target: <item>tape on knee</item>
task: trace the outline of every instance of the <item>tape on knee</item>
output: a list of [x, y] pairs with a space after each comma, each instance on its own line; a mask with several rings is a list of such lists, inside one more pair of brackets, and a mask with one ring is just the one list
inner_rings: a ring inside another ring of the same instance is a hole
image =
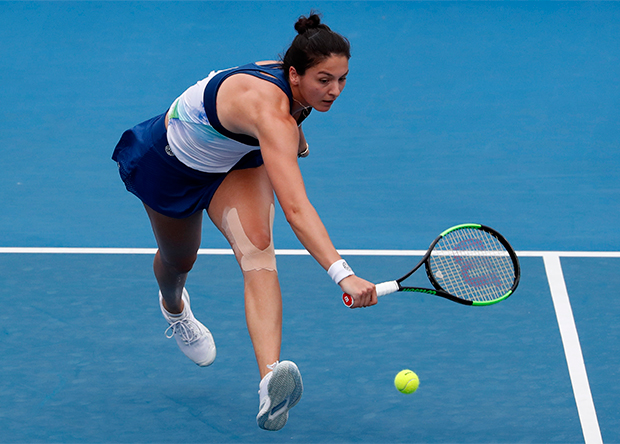
[[270, 220], [269, 224], [270, 236], [270, 245], [266, 248], [261, 250], [254, 245], [247, 236], [242, 225], [236, 208], [225, 209], [223, 217], [223, 227], [230, 242], [239, 260], [240, 265], [243, 271], [254, 271], [261, 270], [276, 271], [276, 265], [275, 252], [272, 233], [275, 210], [273, 203], [270, 208]]

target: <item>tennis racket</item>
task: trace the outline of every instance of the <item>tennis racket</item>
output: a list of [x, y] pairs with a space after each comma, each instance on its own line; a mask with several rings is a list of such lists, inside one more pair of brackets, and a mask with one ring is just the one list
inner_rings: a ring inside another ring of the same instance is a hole
[[[485, 306], [499, 302], [509, 297], [517, 288], [520, 278], [520, 268], [517, 255], [504, 237], [492, 228], [477, 224], [461, 224], [446, 230], [435, 239], [419, 263], [409, 272], [399, 279], [376, 284], [377, 296], [384, 296], [398, 291], [424, 293], [439, 296], [466, 305]], [[402, 283], [424, 264], [433, 289], [403, 286]], [[352, 307], [354, 303], [353, 297], [345, 293], [342, 300], [346, 306]]]

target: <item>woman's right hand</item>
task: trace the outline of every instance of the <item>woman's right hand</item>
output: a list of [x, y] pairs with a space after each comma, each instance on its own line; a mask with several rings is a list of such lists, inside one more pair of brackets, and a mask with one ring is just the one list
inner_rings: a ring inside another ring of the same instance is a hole
[[377, 303], [377, 295], [375, 285], [355, 275], [351, 275], [339, 282], [339, 284], [343, 292], [353, 297], [354, 303], [350, 308], [355, 308], [366, 307], [374, 305]]

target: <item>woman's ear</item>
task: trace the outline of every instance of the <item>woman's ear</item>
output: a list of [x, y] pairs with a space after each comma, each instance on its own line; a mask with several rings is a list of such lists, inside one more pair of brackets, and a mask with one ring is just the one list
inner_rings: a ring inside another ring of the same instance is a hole
[[296, 70], [292, 65], [290, 68], [289, 66], [289, 80], [291, 84], [295, 86], [299, 86], [300, 78], [300, 77]]

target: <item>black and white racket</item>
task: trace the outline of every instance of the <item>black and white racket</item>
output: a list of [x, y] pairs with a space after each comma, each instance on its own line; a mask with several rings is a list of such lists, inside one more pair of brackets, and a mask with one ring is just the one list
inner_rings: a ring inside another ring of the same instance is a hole
[[[377, 296], [384, 296], [398, 291], [423, 293], [439, 296], [466, 305], [484, 306], [499, 302], [509, 297], [517, 288], [520, 278], [520, 268], [517, 255], [504, 237], [492, 228], [477, 224], [461, 224], [446, 230], [435, 239], [419, 263], [409, 272], [399, 279], [385, 282], [376, 285]], [[402, 286], [402, 282], [408, 278], [423, 265], [425, 265], [427, 275], [434, 289]], [[352, 307], [354, 303], [353, 297], [345, 293], [342, 300], [346, 306]]]

